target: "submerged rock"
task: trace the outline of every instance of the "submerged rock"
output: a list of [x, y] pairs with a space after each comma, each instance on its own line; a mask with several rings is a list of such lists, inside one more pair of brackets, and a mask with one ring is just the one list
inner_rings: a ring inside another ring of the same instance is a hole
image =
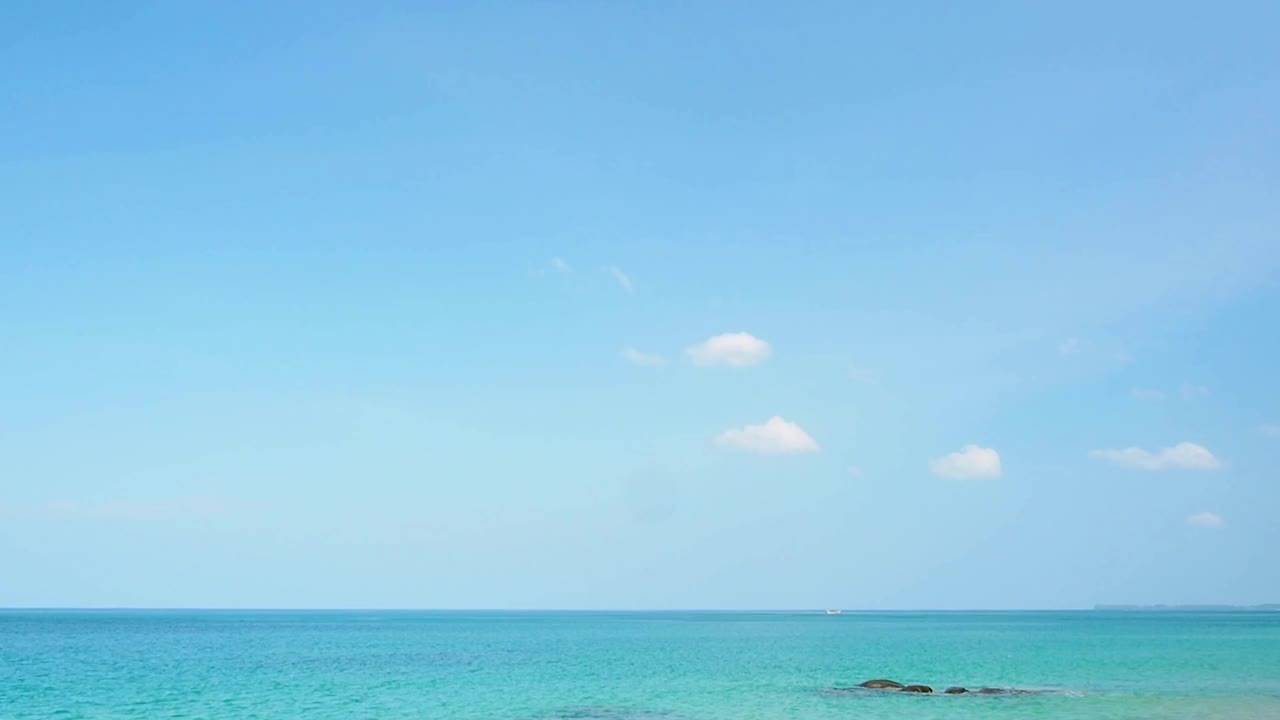
[[873, 679], [861, 683], [860, 687], [871, 689], [887, 689], [900, 690], [906, 687], [901, 683], [887, 679]]
[[538, 716], [535, 720], [678, 720], [677, 716], [664, 712], [651, 710], [603, 705], [590, 705], [586, 706], [574, 706], [557, 709], [552, 715]]
[[836, 694], [856, 694], [866, 690], [889, 691], [901, 693], [958, 695], [962, 694], [1008, 696], [1036, 695], [1057, 692], [1051, 689], [1030, 689], [1010, 687], [983, 687], [972, 690], [962, 686], [949, 686], [944, 690], [936, 691], [931, 686], [922, 684], [905, 684], [889, 679], [880, 678], [866, 681], [852, 687], [834, 687], [823, 689], [822, 692]]

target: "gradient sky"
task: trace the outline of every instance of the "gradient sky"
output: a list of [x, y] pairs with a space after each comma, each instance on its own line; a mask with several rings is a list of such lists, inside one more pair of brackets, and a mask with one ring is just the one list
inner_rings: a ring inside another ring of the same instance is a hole
[[0, 606], [523, 608], [1072, 608], [1107, 602], [1280, 602], [1280, 86], [1280, 5], [1237, 4], [985, 3], [980, 11], [950, 3], [379, 3], [27, 3], [0, 8]]

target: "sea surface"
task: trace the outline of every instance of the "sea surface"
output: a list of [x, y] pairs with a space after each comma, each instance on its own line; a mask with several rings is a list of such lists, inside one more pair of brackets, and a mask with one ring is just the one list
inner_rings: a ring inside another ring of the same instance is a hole
[[[1003, 718], [1010, 719], [1280, 719], [1280, 612], [1037, 612], [893, 613], [537, 613], [473, 612], [23, 611], [0, 611], [0, 718], [7, 720], [66, 718], [284, 718], [568, 720], [771, 720]], [[921, 696], [837, 689], [878, 677], [928, 684], [939, 690], [951, 685], [1020, 688], [1037, 692], [994, 696]]]

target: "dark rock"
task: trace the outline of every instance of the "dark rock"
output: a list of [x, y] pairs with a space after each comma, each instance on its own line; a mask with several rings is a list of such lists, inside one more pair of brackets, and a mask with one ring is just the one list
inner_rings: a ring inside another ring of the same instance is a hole
[[943, 694], [965, 694], [969, 692], [966, 688], [957, 686], [955, 687], [950, 687], [945, 690]]
[[978, 694], [993, 695], [1001, 694], [1005, 694], [1009, 691], [1003, 688], [984, 687], [976, 691]]
[[918, 684], [913, 684], [901, 688], [901, 692], [910, 693], [914, 693], [929, 694], [933, 693], [933, 689], [930, 686]]
[[873, 679], [861, 683], [860, 687], [871, 689], [885, 689], [900, 690], [906, 687], [901, 683], [886, 679]]

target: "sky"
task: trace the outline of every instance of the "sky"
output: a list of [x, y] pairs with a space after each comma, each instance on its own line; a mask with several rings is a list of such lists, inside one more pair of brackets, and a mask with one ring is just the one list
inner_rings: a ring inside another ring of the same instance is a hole
[[1273, 3], [798, 3], [24, 3], [0, 8], [0, 607], [614, 608], [1078, 608], [1100, 603], [1280, 603], [1280, 96], [1280, 7]]

